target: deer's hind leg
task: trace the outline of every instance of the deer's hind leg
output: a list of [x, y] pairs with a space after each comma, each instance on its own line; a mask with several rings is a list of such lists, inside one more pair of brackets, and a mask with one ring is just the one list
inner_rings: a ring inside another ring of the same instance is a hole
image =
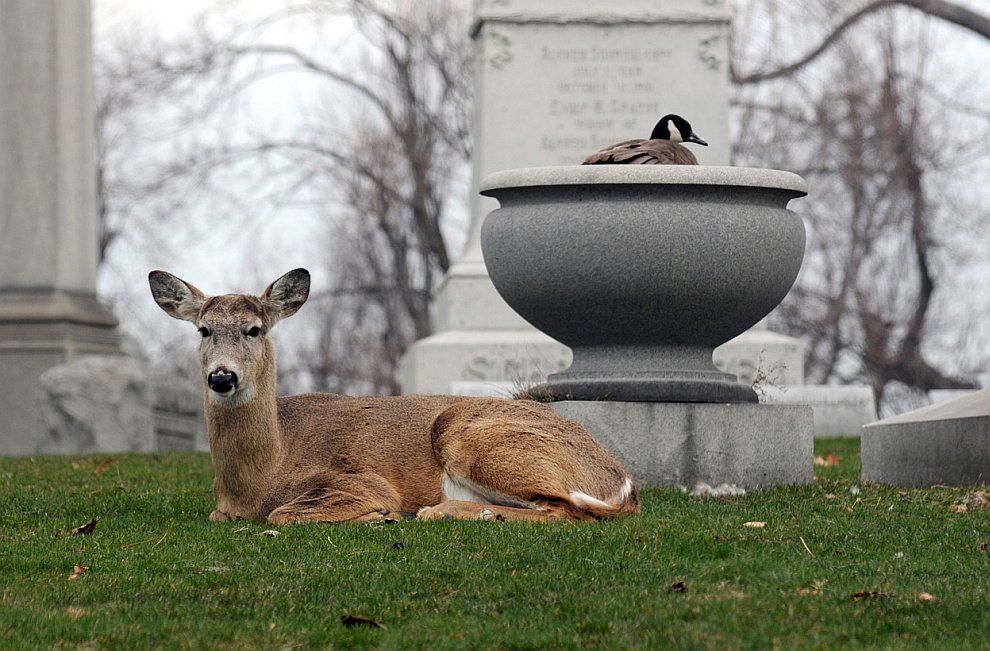
[[472, 501], [448, 499], [437, 505], [420, 509], [416, 516], [418, 520], [428, 521], [437, 520], [514, 520], [537, 522], [543, 522], [569, 518], [569, 514], [559, 509], [547, 508], [525, 508], [506, 506]]
[[504, 519], [548, 520], [573, 518], [589, 520], [639, 511], [631, 481], [622, 465], [578, 423], [562, 418], [546, 406], [531, 402], [490, 399], [474, 399], [456, 403], [440, 414], [433, 424], [433, 447], [442, 467], [443, 503], [420, 511], [421, 518], [494, 519], [488, 514], [502, 515]]
[[277, 525], [299, 522], [347, 522], [380, 521], [393, 513], [398, 514], [401, 503], [401, 498], [395, 488], [379, 475], [372, 473], [338, 474], [317, 472], [290, 488], [284, 489], [280, 499], [276, 499], [280, 504], [267, 515], [267, 522]]

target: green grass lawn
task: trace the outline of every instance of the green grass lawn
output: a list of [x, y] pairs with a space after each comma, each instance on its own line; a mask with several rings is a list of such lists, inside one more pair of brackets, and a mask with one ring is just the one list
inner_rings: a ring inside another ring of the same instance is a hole
[[[271, 538], [260, 523], [209, 524], [211, 468], [206, 454], [115, 455], [108, 467], [101, 456], [0, 459], [0, 648], [217, 648], [552, 649], [769, 648], [986, 648], [990, 642], [990, 511], [975, 506], [964, 513], [953, 509], [977, 489], [910, 490], [859, 484], [858, 440], [819, 441], [815, 453], [840, 457], [838, 465], [816, 467], [816, 485], [752, 492], [739, 498], [696, 498], [676, 490], [643, 491], [643, 516], [612, 522], [535, 525], [523, 523], [406, 522], [386, 525], [294, 525]], [[92, 535], [69, 535], [72, 529], [96, 517], [99, 521]], [[367, 617], [383, 627], [342, 625], [344, 616]], [[88, 569], [70, 581], [76, 564]], [[763, 528], [742, 526], [749, 522], [766, 522]]]

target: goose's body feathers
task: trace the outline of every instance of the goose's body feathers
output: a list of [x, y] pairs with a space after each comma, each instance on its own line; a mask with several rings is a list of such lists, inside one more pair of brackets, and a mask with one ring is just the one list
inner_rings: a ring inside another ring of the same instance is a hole
[[671, 114], [662, 117], [655, 127], [649, 139], [637, 139], [624, 141], [601, 150], [587, 157], [583, 164], [654, 164], [697, 165], [698, 161], [694, 154], [680, 143], [689, 142], [707, 146], [706, 142], [694, 133], [689, 123], [682, 117]]
[[694, 154], [684, 146], [670, 140], [654, 139], [635, 139], [619, 143], [588, 156], [582, 164], [658, 164], [697, 165], [698, 161]]

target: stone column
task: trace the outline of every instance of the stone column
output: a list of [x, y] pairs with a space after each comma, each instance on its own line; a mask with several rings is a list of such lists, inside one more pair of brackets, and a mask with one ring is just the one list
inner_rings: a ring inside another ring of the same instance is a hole
[[474, 33], [477, 54], [474, 140], [472, 224], [465, 253], [445, 279], [438, 296], [437, 334], [416, 343], [403, 360], [401, 379], [404, 392], [458, 393], [466, 381], [481, 386], [531, 385], [570, 364], [570, 350], [531, 327], [500, 299], [488, 276], [482, 256], [479, 237], [481, 222], [498, 203], [476, 193], [481, 179], [493, 171], [532, 166], [580, 164], [589, 153], [620, 140], [648, 136], [661, 115], [674, 112], [686, 117], [711, 147], [692, 147], [702, 165], [729, 164], [728, 51], [731, 11], [726, 0], [540, 0], [482, 0], [477, 3]]
[[89, 0], [3, 0], [0, 4], [0, 454], [22, 454], [36, 451], [41, 434], [36, 406], [40, 375], [48, 368], [82, 354], [117, 352], [119, 344], [114, 315], [96, 299], [97, 237], [94, 97], [92, 79], [91, 12]]

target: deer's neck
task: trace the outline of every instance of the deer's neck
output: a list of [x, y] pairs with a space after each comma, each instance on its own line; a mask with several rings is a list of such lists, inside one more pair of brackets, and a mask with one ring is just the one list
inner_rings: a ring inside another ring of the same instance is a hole
[[232, 516], [250, 518], [256, 517], [257, 507], [269, 489], [282, 457], [282, 442], [278, 424], [274, 367], [263, 372], [255, 382], [253, 396], [242, 404], [233, 407], [215, 403], [207, 394], [205, 410], [215, 476], [214, 490], [218, 503], [218, 508]]

